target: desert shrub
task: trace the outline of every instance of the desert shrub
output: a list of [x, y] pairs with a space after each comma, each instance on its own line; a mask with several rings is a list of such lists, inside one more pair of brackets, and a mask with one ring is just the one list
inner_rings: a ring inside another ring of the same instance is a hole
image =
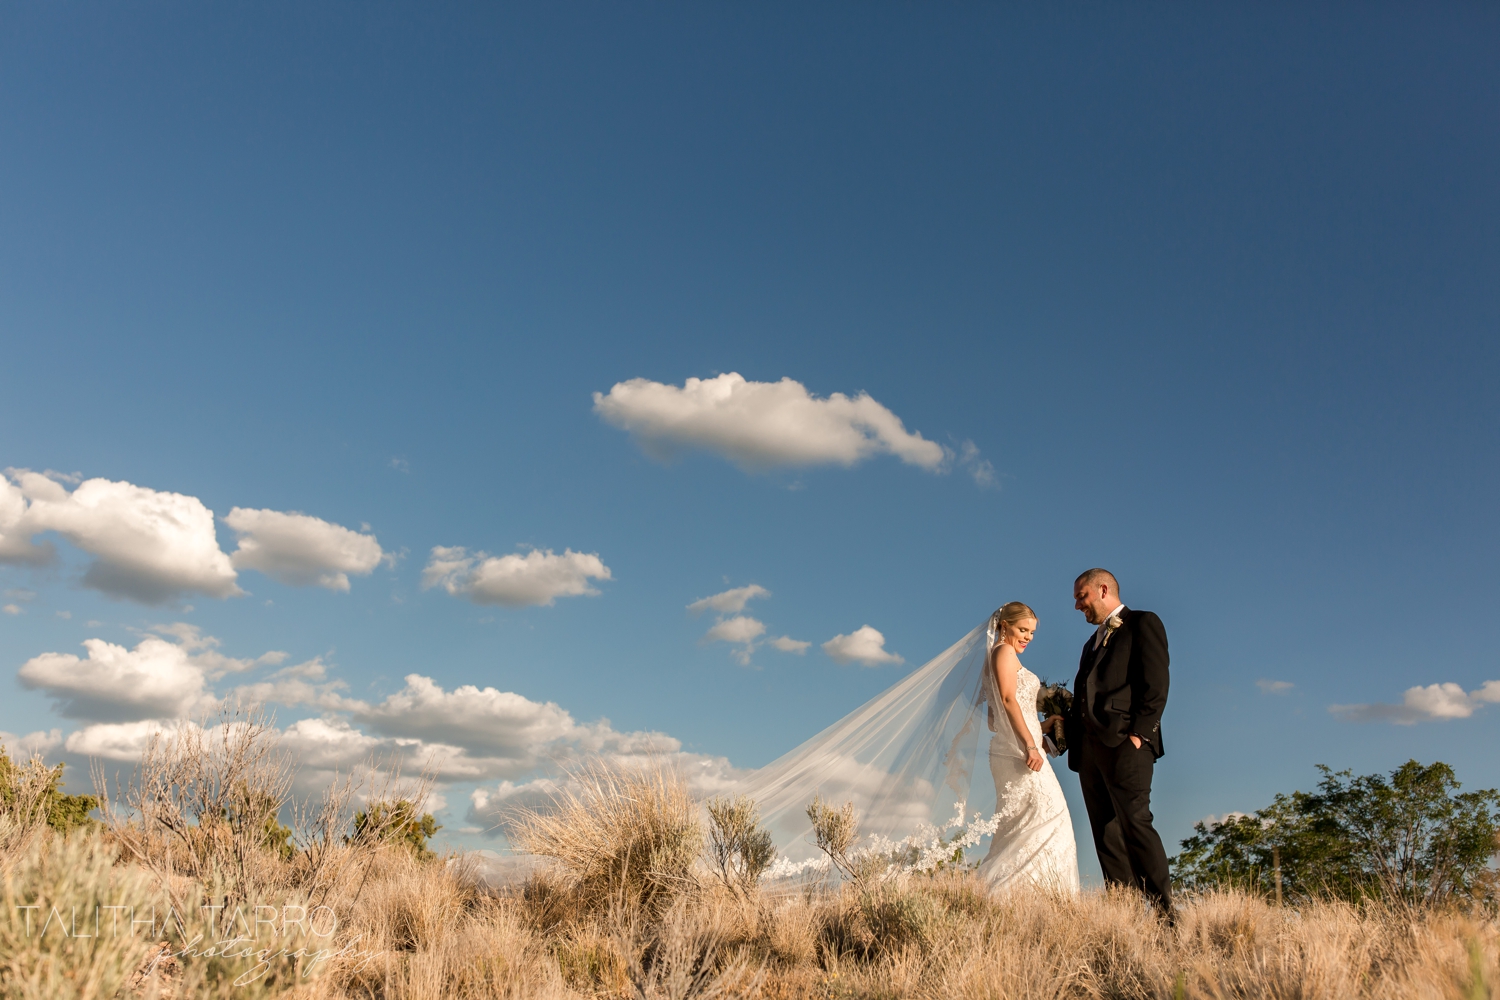
[[1426, 766], [1412, 760], [1386, 775], [1355, 776], [1323, 767], [1318, 792], [1280, 795], [1266, 808], [1209, 825], [1200, 822], [1173, 862], [1175, 879], [1186, 890], [1235, 885], [1266, 895], [1275, 894], [1278, 873], [1283, 893], [1302, 900], [1326, 893], [1345, 899], [1381, 898], [1410, 905], [1432, 905], [1451, 900], [1493, 902], [1494, 877], [1488, 863], [1495, 853], [1500, 826], [1500, 792], [1489, 790], [1462, 793], [1451, 766], [1440, 762]]
[[120, 911], [110, 908], [125, 905], [164, 914], [170, 902], [145, 871], [115, 865], [115, 851], [97, 834], [82, 832], [72, 837], [44, 837], [36, 840], [0, 882], [0, 997], [45, 1000], [109, 998], [121, 991], [155, 945], [155, 939], [111, 928], [120, 918]]
[[279, 747], [272, 719], [258, 709], [226, 708], [211, 726], [185, 726], [153, 737], [116, 802], [104, 796], [108, 786], [102, 774], [96, 775], [96, 786], [101, 792], [100, 812], [112, 836], [133, 860], [150, 867], [164, 878], [179, 873], [202, 881], [232, 871], [235, 893], [242, 895], [283, 876], [276, 818], [291, 786], [291, 761]]
[[745, 795], [733, 799], [713, 798], [705, 805], [709, 818], [709, 860], [716, 874], [724, 885], [743, 895], [753, 891], [762, 873], [770, 867], [776, 855], [771, 833], [759, 826], [759, 815], [754, 801]]
[[896, 954], [912, 948], [925, 952], [930, 950], [937, 934], [940, 921], [938, 908], [927, 893], [891, 883], [860, 894], [859, 912], [869, 930], [873, 948], [881, 954]]
[[18, 765], [0, 744], [0, 812], [24, 826], [33, 822], [43, 822], [54, 830], [64, 833], [95, 823], [88, 815], [98, 806], [98, 799], [92, 795], [70, 795], [62, 792], [64, 764], [48, 769], [38, 756]]
[[355, 814], [350, 842], [362, 844], [388, 843], [407, 848], [418, 860], [431, 860], [437, 856], [428, 846], [429, 839], [441, 828], [431, 813], [418, 814], [415, 806], [410, 801], [404, 799], [393, 802], [373, 802], [365, 809]]
[[692, 871], [704, 845], [698, 807], [682, 775], [665, 765], [620, 769], [597, 763], [575, 770], [548, 810], [519, 812], [511, 828], [511, 839], [521, 850], [557, 860], [559, 880], [587, 912], [612, 907], [635, 908], [651, 916], [665, 911], [680, 894], [698, 883]]

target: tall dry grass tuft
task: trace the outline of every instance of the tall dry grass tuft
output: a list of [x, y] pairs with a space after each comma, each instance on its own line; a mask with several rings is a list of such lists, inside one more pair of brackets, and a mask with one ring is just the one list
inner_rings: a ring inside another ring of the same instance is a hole
[[521, 812], [512, 828], [511, 839], [522, 851], [555, 859], [557, 870], [541, 878], [558, 884], [585, 913], [612, 909], [637, 910], [652, 920], [668, 909], [678, 897], [699, 885], [695, 872], [705, 840], [697, 805], [683, 776], [670, 766], [621, 769], [594, 762], [573, 772], [550, 810]]

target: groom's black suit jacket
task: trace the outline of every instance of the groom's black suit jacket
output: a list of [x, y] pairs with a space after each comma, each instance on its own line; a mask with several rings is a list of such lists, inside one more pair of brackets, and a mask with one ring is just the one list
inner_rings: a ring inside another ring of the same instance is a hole
[[[1108, 747], [1116, 747], [1135, 732], [1149, 744], [1158, 759], [1164, 754], [1160, 723], [1168, 694], [1168, 642], [1163, 624], [1155, 613], [1125, 609], [1120, 612], [1122, 623], [1102, 648], [1095, 650], [1093, 633], [1083, 647], [1070, 713], [1065, 720], [1065, 732], [1070, 750], [1080, 746], [1085, 735], [1092, 735]], [[1070, 770], [1079, 771], [1079, 755], [1075, 750], [1068, 755]]]

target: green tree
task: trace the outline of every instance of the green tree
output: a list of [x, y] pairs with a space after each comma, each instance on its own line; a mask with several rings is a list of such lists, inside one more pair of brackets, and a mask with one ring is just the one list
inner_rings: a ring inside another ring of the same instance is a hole
[[37, 759], [19, 765], [12, 761], [4, 747], [0, 744], [0, 811], [13, 812], [19, 809], [30, 811], [33, 815], [44, 816], [46, 824], [62, 833], [95, 824], [88, 814], [98, 806], [98, 799], [91, 795], [70, 795], [62, 792], [64, 764], [48, 769]]
[[405, 845], [419, 860], [428, 860], [437, 856], [428, 846], [428, 841], [441, 827], [429, 812], [418, 817], [415, 806], [405, 799], [392, 802], [374, 802], [354, 816], [353, 834], [345, 840], [356, 845], [380, 842]]
[[1412, 759], [1388, 775], [1353, 776], [1351, 771], [1334, 772], [1323, 766], [1318, 792], [1277, 795], [1272, 804], [1251, 815], [1237, 815], [1212, 825], [1199, 823], [1172, 864], [1177, 884], [1187, 889], [1228, 884], [1272, 895], [1279, 874], [1282, 891], [1295, 898], [1327, 893], [1353, 900], [1367, 895], [1419, 906], [1491, 895], [1496, 880], [1490, 865], [1500, 833], [1500, 792], [1491, 789], [1463, 793], [1450, 765], [1439, 762], [1425, 766]]

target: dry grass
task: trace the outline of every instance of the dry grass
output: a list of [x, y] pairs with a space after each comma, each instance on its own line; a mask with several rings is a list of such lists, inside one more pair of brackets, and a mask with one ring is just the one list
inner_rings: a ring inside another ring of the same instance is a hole
[[[992, 898], [968, 875], [912, 876], [856, 887], [771, 890], [711, 876], [697, 807], [670, 770], [616, 773], [595, 769], [579, 775], [555, 812], [526, 818], [526, 842], [556, 859], [555, 869], [510, 896], [478, 890], [461, 865], [419, 860], [401, 847], [343, 842], [355, 790], [346, 782], [307, 810], [292, 859], [260, 846], [249, 824], [199, 831], [203, 822], [156, 821], [142, 810], [116, 809], [107, 828], [59, 837], [22, 808], [0, 818], [0, 998], [272, 997], [302, 1000], [476, 998], [968, 998], [1203, 998], [1496, 1000], [1500, 973], [1500, 931], [1492, 919], [1456, 911], [1398, 911], [1328, 902], [1286, 909], [1236, 891], [1185, 898], [1176, 928], [1162, 927], [1141, 897], [1121, 892], [1058, 897], [1039, 892]], [[281, 775], [275, 756], [238, 743], [207, 747], [189, 742], [161, 749], [153, 767], [209, 784], [207, 793], [156, 786], [158, 798], [212, 816], [225, 773], [253, 789]], [[125, 904], [180, 914], [181, 926], [109, 935], [109, 911], [96, 923], [93, 908]], [[37, 926], [55, 908], [70, 932]], [[173, 761], [176, 753], [202, 753], [199, 762]]]

